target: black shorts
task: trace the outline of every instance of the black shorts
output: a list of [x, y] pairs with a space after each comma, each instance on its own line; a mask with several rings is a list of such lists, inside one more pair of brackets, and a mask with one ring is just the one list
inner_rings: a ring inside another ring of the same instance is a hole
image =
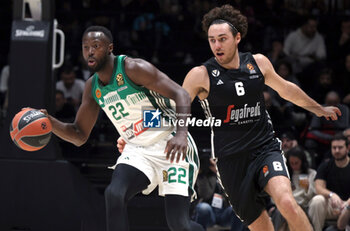
[[221, 182], [230, 201], [235, 212], [247, 226], [257, 219], [265, 208], [267, 194], [264, 189], [268, 182], [272, 177], [281, 175], [289, 178], [289, 176], [284, 157], [280, 147], [280, 142], [276, 139], [274, 139], [269, 142], [258, 149], [249, 153], [241, 153], [238, 155], [234, 155], [219, 159], [217, 163]]

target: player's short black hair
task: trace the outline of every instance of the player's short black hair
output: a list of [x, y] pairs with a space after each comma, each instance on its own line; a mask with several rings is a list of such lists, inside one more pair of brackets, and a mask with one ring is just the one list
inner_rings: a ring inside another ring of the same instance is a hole
[[92, 32], [102, 32], [108, 39], [110, 43], [113, 43], [113, 38], [112, 34], [110, 30], [103, 26], [91, 26], [89, 27], [84, 31], [83, 36], [84, 37], [87, 33]]

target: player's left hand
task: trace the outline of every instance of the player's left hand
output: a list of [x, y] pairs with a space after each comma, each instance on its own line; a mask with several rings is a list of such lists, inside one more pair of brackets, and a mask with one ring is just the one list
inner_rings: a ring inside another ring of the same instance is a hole
[[337, 120], [339, 115], [340, 117], [341, 115], [341, 110], [340, 112], [339, 108], [333, 106], [329, 106], [327, 107], [323, 107], [323, 109], [321, 113], [322, 114], [316, 115], [320, 117], [323, 116], [328, 120]]
[[119, 137], [117, 141], [117, 147], [119, 152], [122, 153], [126, 144], [125, 140], [121, 137]]
[[187, 132], [177, 132], [175, 136], [167, 142], [166, 149], [165, 147], [166, 158], [169, 159], [170, 159], [171, 164], [174, 160], [176, 156], [176, 162], [177, 164], [182, 156], [182, 160], [184, 160], [186, 156], [187, 152], [187, 143], [188, 145], [187, 136]]

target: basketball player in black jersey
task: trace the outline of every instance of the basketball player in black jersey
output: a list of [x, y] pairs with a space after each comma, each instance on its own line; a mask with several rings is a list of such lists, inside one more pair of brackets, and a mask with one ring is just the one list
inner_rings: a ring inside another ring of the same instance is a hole
[[[313, 230], [305, 214], [296, 202], [292, 194], [290, 181], [280, 143], [274, 136], [272, 123], [265, 109], [263, 91], [264, 83], [277, 91], [281, 97], [319, 116], [323, 116], [328, 119], [336, 120], [341, 114], [339, 109], [335, 107], [323, 107], [309, 97], [296, 85], [285, 80], [276, 73], [271, 63], [264, 55], [238, 52], [238, 44], [247, 32], [247, 18], [229, 4], [213, 9], [205, 15], [202, 22], [203, 28], [207, 33], [210, 46], [214, 56], [202, 65], [193, 68], [187, 75], [182, 86], [189, 92], [192, 101], [197, 95], [207, 116], [222, 120], [222, 126], [218, 128], [212, 127], [212, 142], [213, 157], [217, 159], [217, 165], [221, 181], [233, 207], [235, 212], [251, 231], [274, 231], [273, 225], [265, 209], [264, 197], [268, 194], [272, 197], [279, 210], [288, 222], [290, 231]], [[118, 148], [122, 152], [124, 140], [118, 140]]]
[[305, 214], [293, 198], [290, 181], [279, 141], [274, 137], [274, 133], [270, 119], [265, 109], [263, 93], [264, 83], [279, 93], [281, 97], [319, 116], [323, 116], [329, 119], [336, 120], [341, 114], [339, 109], [335, 107], [323, 107], [309, 97], [298, 87], [294, 84], [285, 80], [276, 73], [271, 63], [264, 55], [238, 52], [238, 44], [247, 32], [247, 18], [229, 4], [213, 9], [204, 16], [202, 23], [203, 29], [207, 32], [209, 44], [214, 56], [202, 65], [193, 68], [187, 75], [182, 86], [189, 92], [192, 100], [198, 95], [207, 116], [222, 120], [222, 127], [212, 129], [212, 145], [214, 157], [218, 160], [217, 165], [221, 181], [233, 207], [235, 212], [250, 229], [256, 231], [273, 231], [273, 226], [265, 209], [264, 194], [270, 194], [279, 209], [288, 222], [290, 229], [295, 231], [306, 230], [313, 230]]

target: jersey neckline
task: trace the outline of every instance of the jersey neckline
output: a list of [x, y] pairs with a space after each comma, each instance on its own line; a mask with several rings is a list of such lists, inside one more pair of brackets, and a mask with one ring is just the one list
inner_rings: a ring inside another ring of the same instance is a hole
[[98, 87], [102, 89], [112, 84], [113, 84], [114, 77], [117, 69], [118, 61], [117, 63], [118, 57], [119, 56], [115, 56], [114, 59], [113, 63], [114, 61], [114, 63], [112, 75], [110, 77], [109, 83], [106, 85], [102, 85], [97, 72], [95, 73], [97, 80]]

